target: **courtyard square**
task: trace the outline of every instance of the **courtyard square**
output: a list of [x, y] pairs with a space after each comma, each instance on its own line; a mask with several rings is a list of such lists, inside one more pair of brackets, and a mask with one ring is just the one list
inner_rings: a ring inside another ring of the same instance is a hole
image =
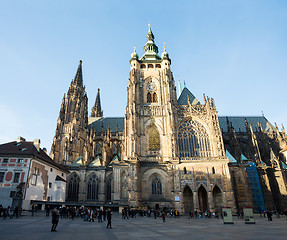
[[23, 216], [16, 219], [0, 219], [1, 222], [0, 227], [1, 240], [13, 240], [17, 239], [26, 240], [46, 240], [59, 239], [63, 240], [80, 239], [90, 240], [101, 239], [172, 239], [180, 240], [181, 239], [272, 239], [286, 239], [287, 230], [286, 228], [287, 222], [285, 216], [281, 216], [280, 218], [274, 217], [272, 222], [268, 222], [266, 218], [261, 217], [257, 215], [255, 217], [256, 224], [245, 224], [242, 219], [234, 218], [234, 224], [223, 224], [223, 220], [214, 218], [208, 219], [188, 219], [187, 215], [179, 218], [167, 218], [164, 224], [161, 218], [137, 217], [124, 220], [119, 214], [114, 213], [112, 219], [112, 229], [106, 229], [107, 222], [98, 223], [97, 221], [93, 222], [84, 222], [82, 218], [68, 219], [61, 219], [57, 228], [57, 232], [51, 232], [51, 214], [48, 218], [42, 213], [37, 213], [33, 217], [29, 215]]

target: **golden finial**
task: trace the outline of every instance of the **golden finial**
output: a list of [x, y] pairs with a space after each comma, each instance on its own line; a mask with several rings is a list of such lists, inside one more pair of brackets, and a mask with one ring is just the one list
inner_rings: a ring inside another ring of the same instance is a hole
[[164, 51], [166, 50], [165, 43], [164, 41], [164, 47], [163, 45]]
[[151, 27], [150, 20], [148, 26], [150, 29]]

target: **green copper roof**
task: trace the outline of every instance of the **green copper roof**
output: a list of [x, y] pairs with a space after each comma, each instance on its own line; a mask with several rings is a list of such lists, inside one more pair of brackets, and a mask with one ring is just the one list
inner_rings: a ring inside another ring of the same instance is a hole
[[97, 167], [102, 166], [101, 162], [101, 158], [98, 156], [88, 165], [91, 167]]
[[223, 132], [228, 132], [227, 117], [230, 124], [231, 122], [233, 127], [236, 133], [237, 132], [246, 132], [246, 129], [245, 118], [249, 126], [251, 123], [254, 132], [258, 132], [259, 130], [258, 124], [260, 123], [262, 127], [263, 131], [269, 132], [270, 131], [275, 130], [274, 126], [263, 116], [219, 116], [218, 118], [220, 127]]
[[282, 162], [282, 166], [285, 171], [287, 169], [287, 165], [286, 164]]
[[83, 166], [83, 160], [82, 162], [83, 159], [81, 155], [79, 158], [77, 158], [73, 163], [72, 162], [70, 166]]
[[158, 48], [155, 43], [154, 40], [155, 39], [153, 34], [151, 30], [150, 23], [149, 26], [149, 30], [147, 34], [147, 41], [144, 47], [145, 54], [144, 52], [144, 54], [140, 60], [161, 60], [161, 58], [158, 54]]
[[193, 105], [200, 105], [200, 103], [194, 95], [185, 87], [184, 88], [181, 93], [180, 97], [178, 99], [178, 105], [188, 105], [188, 95], [189, 97], [190, 103]]
[[241, 161], [246, 160], [248, 160], [242, 153], [241, 156]]
[[226, 150], [225, 154], [227, 158], [228, 156], [229, 162], [233, 163], [237, 163], [236, 159], [230, 154], [228, 150]]
[[90, 118], [89, 121], [89, 128], [93, 127], [94, 131], [97, 132], [102, 132], [102, 127], [104, 132], [108, 130], [108, 127], [110, 127], [111, 132], [116, 132], [117, 127], [118, 125], [118, 132], [123, 132], [124, 128], [124, 119], [123, 117], [119, 117], [111, 118], [113, 117], [109, 117], [107, 118], [95, 118], [94, 122], [93, 120], [92, 122], [93, 118]]

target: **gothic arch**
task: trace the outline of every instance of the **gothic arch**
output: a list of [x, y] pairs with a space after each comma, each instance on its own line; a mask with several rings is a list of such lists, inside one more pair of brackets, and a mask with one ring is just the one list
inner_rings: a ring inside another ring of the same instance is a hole
[[199, 210], [205, 212], [208, 208], [208, 197], [206, 188], [201, 184], [198, 189], [197, 192], [198, 196]]
[[184, 189], [183, 190], [183, 201], [184, 209], [185, 213], [187, 213], [194, 210], [193, 195], [193, 193], [191, 189], [188, 185], [185, 185]]
[[211, 144], [210, 140], [209, 135], [206, 129], [201, 123], [190, 118], [188, 118], [181, 122], [178, 127], [177, 132], [177, 141], [178, 147], [179, 157], [211, 157]]
[[145, 102], [148, 103], [158, 103], [159, 101], [159, 83], [158, 79], [157, 79], [153, 77], [147, 77], [144, 81], [144, 90]]
[[148, 144], [148, 150], [151, 151], [159, 151], [161, 146], [160, 142], [160, 134], [155, 124], [151, 123], [147, 128]]
[[74, 172], [69, 175], [67, 183], [67, 200], [70, 201], [78, 201], [79, 187], [80, 178], [77, 174], [77, 173]]
[[[143, 191], [143, 198], [148, 200], [151, 198], [167, 198], [171, 197], [170, 195], [171, 191], [171, 187], [169, 184], [170, 178], [166, 172], [162, 169], [158, 168], [153, 168], [145, 171], [142, 177], [142, 181], [141, 183]], [[153, 194], [153, 186], [155, 187], [159, 187], [157, 194]], [[153, 181], [156, 180], [158, 181]]]
[[108, 202], [112, 202], [112, 198], [113, 186], [113, 179], [112, 174], [109, 174], [106, 179], [106, 201]]
[[92, 173], [88, 176], [87, 181], [87, 200], [93, 201], [97, 201], [98, 200], [99, 190], [99, 179], [95, 173]]
[[213, 188], [212, 193], [213, 197], [214, 207], [215, 209], [220, 210], [223, 206], [223, 194], [221, 189], [216, 185]]
[[95, 152], [95, 156], [101, 156], [102, 154], [102, 144], [99, 142], [96, 143]]
[[160, 177], [155, 175], [155, 176], [152, 177], [151, 181], [152, 185], [151, 183], [152, 187], [151, 185], [152, 192], [152, 195], [162, 195], [162, 182], [160, 178]]

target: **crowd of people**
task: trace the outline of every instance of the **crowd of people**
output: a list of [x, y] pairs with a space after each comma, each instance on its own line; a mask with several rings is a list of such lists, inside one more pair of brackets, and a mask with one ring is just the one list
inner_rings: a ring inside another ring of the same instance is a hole
[[[76, 208], [78, 207], [69, 207], [63, 206], [65, 207], [60, 207], [52, 209], [52, 226], [51, 231], [53, 232], [57, 232], [56, 228], [58, 224], [60, 218], [68, 218], [73, 220], [75, 217], [79, 217], [83, 219], [83, 221], [91, 222], [95, 222], [96, 219], [99, 223], [107, 220], [107, 228], [112, 228], [111, 223], [112, 214], [111, 209], [104, 209], [84, 207]], [[48, 217], [50, 214], [51, 207], [47, 205], [46, 210], [46, 216]]]
[[12, 211], [10, 206], [6, 207], [8, 208], [3, 208], [1, 205], [0, 210], [0, 217], [3, 217], [4, 221], [7, 217], [11, 219], [15, 216], [17, 219], [19, 215], [19, 210], [18, 206], [15, 207], [13, 211]]
[[[52, 224], [51, 231], [55, 233], [60, 218], [67, 218], [72, 220], [76, 217], [81, 218], [87, 222], [95, 222], [95, 221], [99, 223], [107, 221], [107, 228], [112, 228], [111, 221], [112, 217], [112, 213], [111, 209], [86, 207], [65, 206], [54, 208], [51, 206], [46, 206], [46, 216], [49, 217], [52, 210]], [[125, 206], [121, 212], [122, 219], [136, 218], [137, 216], [148, 217], [154, 217], [154, 219], [161, 218], [164, 223], [167, 217], [170, 218], [180, 218], [180, 211], [173, 209], [167, 209], [166, 207], [153, 209], [150, 208], [146, 209], [131, 209]], [[188, 212], [188, 219], [199, 218], [224, 218], [221, 210], [211, 212], [210, 210], [202, 211], [197, 210], [193, 211], [192, 210]], [[4, 221], [7, 217], [11, 219], [14, 217], [18, 218], [20, 212], [17, 205], [12, 211], [10, 207], [4, 208], [0, 204], [0, 217], [3, 217]], [[279, 213], [276, 210], [272, 211], [269, 209], [265, 210], [259, 210], [260, 217], [267, 217], [268, 221], [272, 221], [272, 215], [279, 217]], [[243, 213], [243, 209], [237, 212], [238, 218], [244, 218]], [[35, 206], [33, 205], [31, 210], [32, 216], [34, 216]], [[285, 210], [284, 215], [286, 215], [287, 220], [287, 210]]]

